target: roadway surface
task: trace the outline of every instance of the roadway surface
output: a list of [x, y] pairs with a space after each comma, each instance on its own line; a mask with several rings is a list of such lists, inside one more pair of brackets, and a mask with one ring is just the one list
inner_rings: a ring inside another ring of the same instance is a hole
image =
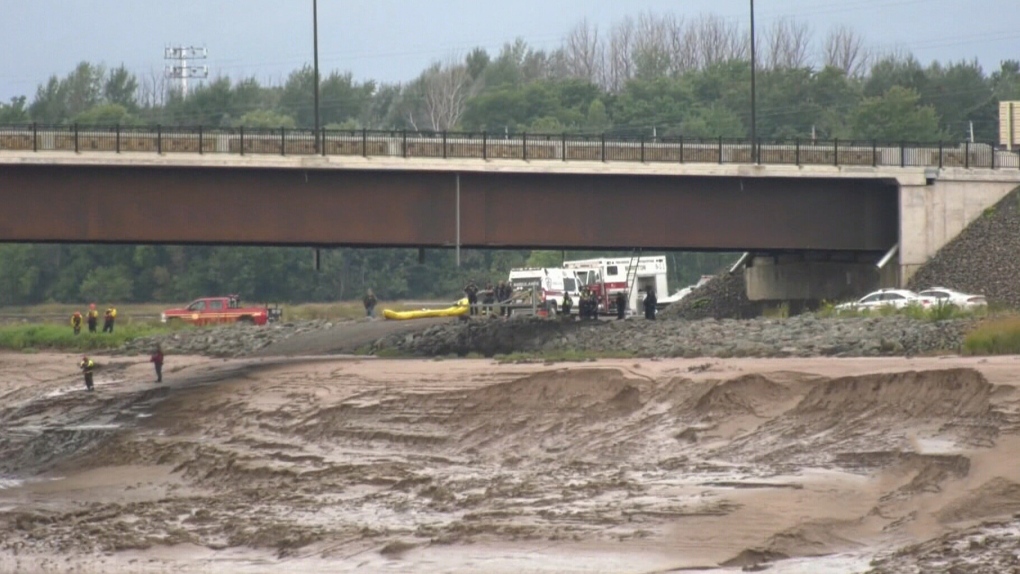
[[390, 321], [378, 318], [371, 321], [363, 320], [339, 323], [328, 329], [301, 333], [265, 347], [252, 354], [257, 357], [280, 356], [318, 355], [353, 354], [381, 338], [394, 334], [417, 332], [434, 325], [457, 321], [457, 318], [442, 318]]

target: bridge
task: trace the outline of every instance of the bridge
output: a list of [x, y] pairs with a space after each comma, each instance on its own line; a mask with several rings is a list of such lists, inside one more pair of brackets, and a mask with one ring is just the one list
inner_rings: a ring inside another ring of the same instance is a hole
[[90, 128], [30, 126], [0, 127], [0, 183], [8, 207], [0, 216], [0, 241], [240, 244], [579, 249], [622, 248], [749, 251], [748, 292], [754, 299], [835, 297], [851, 285], [898, 285], [982, 212], [1020, 184], [1020, 154], [980, 144], [958, 145], [828, 141], [760, 142], [650, 138], [611, 139], [604, 136], [440, 133], [179, 128]]

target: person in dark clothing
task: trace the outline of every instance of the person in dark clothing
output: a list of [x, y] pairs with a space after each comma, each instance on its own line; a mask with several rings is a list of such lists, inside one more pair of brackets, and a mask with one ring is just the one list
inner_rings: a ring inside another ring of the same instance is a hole
[[617, 319], [620, 320], [624, 319], [625, 317], [627, 302], [626, 294], [622, 291], [617, 294], [615, 303], [616, 307], [617, 315]]
[[110, 307], [105, 311], [104, 318], [104, 322], [103, 333], [113, 333], [116, 314], [116, 308]]
[[645, 318], [649, 320], [656, 320], [656, 311], [657, 299], [653, 289], [649, 288], [644, 301]]
[[490, 316], [494, 314], [493, 306], [495, 302], [495, 289], [490, 281], [486, 286], [484, 293], [483, 304], [485, 307], [485, 314]]
[[83, 356], [79, 366], [83, 373], [87, 391], [94, 391], [93, 378], [93, 372], [95, 365], [93, 361], [86, 356]]
[[366, 316], [370, 318], [374, 318], [374, 309], [377, 303], [377, 299], [374, 294], [372, 289], [368, 289], [366, 294], [363, 300], [363, 304], [366, 312]]
[[585, 290], [582, 294], [581, 302], [579, 307], [581, 319], [597, 319], [597, 301], [594, 294], [589, 290]]
[[464, 288], [464, 292], [468, 300], [470, 307], [470, 315], [474, 316], [478, 314], [477, 304], [478, 302], [478, 289], [474, 282], [471, 282]]
[[573, 300], [569, 292], [565, 292], [564, 295], [561, 307], [561, 311], [563, 315], [569, 318], [573, 304]]
[[499, 317], [506, 317], [508, 309], [505, 303], [509, 298], [506, 282], [502, 281], [497, 286], [495, 295], [496, 299], [499, 304]]
[[83, 317], [79, 311], [75, 311], [72, 316], [71, 323], [73, 330], [74, 335], [79, 335], [80, 333], [83, 321]]
[[97, 333], [98, 312], [95, 307], [95, 303], [91, 303], [86, 317], [88, 328], [89, 333]]
[[162, 368], [164, 360], [164, 355], [159, 344], [157, 345], [149, 360], [154, 364], [158, 384], [162, 381]]

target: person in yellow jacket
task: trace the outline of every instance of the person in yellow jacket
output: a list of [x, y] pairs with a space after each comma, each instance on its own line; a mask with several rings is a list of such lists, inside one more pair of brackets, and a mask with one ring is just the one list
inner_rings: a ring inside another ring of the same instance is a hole
[[88, 331], [91, 333], [95, 333], [97, 328], [98, 316], [98, 312], [94, 303], [91, 303], [89, 307], [86, 317], [88, 326]]
[[116, 309], [111, 306], [105, 311], [104, 318], [104, 323], [103, 332], [106, 333], [108, 332], [112, 334], [114, 329], [114, 324], [116, 316]]
[[95, 365], [93, 361], [87, 356], [83, 356], [80, 362], [79, 366], [83, 373], [87, 391], [94, 391], [93, 378], [93, 372]]
[[72, 315], [71, 320], [71, 327], [72, 325], [74, 335], [79, 335], [80, 333], [83, 321], [83, 317], [79, 311], [75, 311]]

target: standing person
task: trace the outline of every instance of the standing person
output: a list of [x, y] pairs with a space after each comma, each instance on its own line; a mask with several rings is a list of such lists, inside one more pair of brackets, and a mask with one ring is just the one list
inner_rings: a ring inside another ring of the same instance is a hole
[[649, 320], [656, 320], [656, 311], [657, 299], [653, 288], [648, 288], [646, 296], [644, 300], [644, 304], [645, 318]]
[[363, 300], [363, 304], [366, 312], [366, 316], [370, 318], [374, 318], [374, 309], [377, 303], [377, 299], [374, 294], [372, 289], [368, 289], [366, 294]]
[[506, 304], [508, 299], [510, 298], [510, 294], [508, 291], [508, 285], [504, 280], [499, 282], [496, 293], [496, 298], [499, 303], [499, 313], [500, 317], [504, 317], [508, 316], [508, 312], [509, 310]]
[[478, 314], [477, 304], [478, 300], [477, 296], [478, 288], [472, 280], [464, 289], [464, 292], [468, 300], [470, 308], [469, 314], [473, 316]]
[[104, 318], [104, 323], [103, 332], [112, 334], [114, 330], [114, 324], [116, 316], [116, 309], [111, 306], [105, 311]]
[[79, 366], [83, 373], [87, 391], [94, 391], [93, 378], [93, 372], [95, 365], [93, 361], [86, 356], [83, 356]]
[[568, 318], [570, 318], [571, 310], [573, 303], [572, 297], [571, 297], [569, 292], [564, 292], [563, 302], [561, 308], [563, 314]]
[[88, 331], [91, 333], [97, 333], [98, 312], [94, 303], [91, 303], [87, 315], [86, 320], [87, 318]]
[[493, 306], [495, 301], [495, 291], [493, 286], [491, 282], [488, 282], [485, 289], [484, 294], [483, 303], [486, 307], [485, 314], [491, 316], [494, 312]]
[[150, 360], [154, 365], [157, 378], [157, 383], [161, 383], [162, 379], [162, 368], [164, 360], [164, 356], [161, 347], [158, 343], [150, 358]]
[[620, 320], [624, 319], [625, 317], [627, 302], [626, 294], [622, 291], [617, 293], [616, 299], [616, 303], [617, 319]]
[[74, 335], [79, 335], [80, 333], [83, 321], [83, 317], [79, 311], [75, 311], [72, 315], [71, 320], [71, 327], [72, 325]]

